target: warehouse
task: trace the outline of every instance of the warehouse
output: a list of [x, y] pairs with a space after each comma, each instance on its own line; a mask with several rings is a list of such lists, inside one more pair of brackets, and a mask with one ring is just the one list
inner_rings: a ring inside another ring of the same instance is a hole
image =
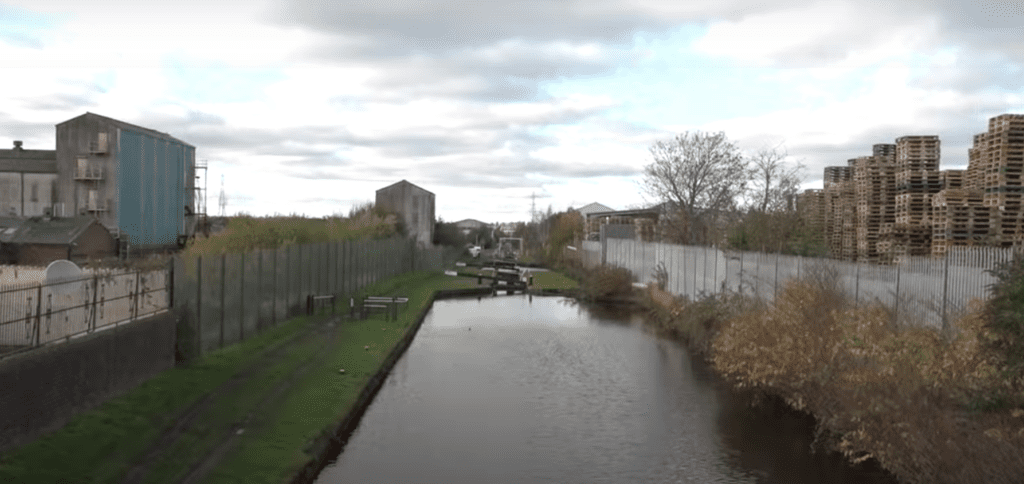
[[421, 247], [430, 247], [433, 242], [435, 215], [435, 197], [433, 193], [404, 180], [376, 191], [375, 207], [385, 211], [395, 213], [400, 216], [409, 236], [415, 239]]
[[194, 206], [195, 147], [166, 134], [89, 112], [56, 125], [57, 198], [60, 202], [60, 215], [91, 215], [114, 234], [123, 248], [142, 249], [161, 249], [175, 246], [194, 233]]
[[56, 200], [56, 187], [57, 174], [55, 150], [46, 150], [24, 149], [21, 141], [14, 141], [14, 148], [0, 150], [0, 216], [17, 217], [43, 216]]

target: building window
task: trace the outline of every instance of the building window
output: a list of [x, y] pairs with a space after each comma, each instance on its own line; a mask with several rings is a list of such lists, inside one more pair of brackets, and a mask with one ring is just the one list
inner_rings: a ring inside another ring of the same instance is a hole
[[38, 202], [38, 184], [37, 182], [33, 182], [31, 186], [31, 194], [30, 201], [33, 202]]

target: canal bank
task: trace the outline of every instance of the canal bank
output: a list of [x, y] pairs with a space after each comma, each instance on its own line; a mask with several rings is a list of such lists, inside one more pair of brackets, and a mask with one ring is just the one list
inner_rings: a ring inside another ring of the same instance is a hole
[[327, 314], [290, 320], [242, 343], [209, 354], [193, 364], [164, 372], [132, 391], [72, 420], [62, 429], [0, 455], [0, 482], [118, 482], [122, 483], [243, 482], [289, 483], [318, 456], [317, 443], [332, 435], [339, 422], [367, 396], [367, 387], [404, 338], [411, 339], [411, 327], [428, 309], [436, 290], [473, 288], [475, 282], [426, 273], [410, 273], [368, 287], [367, 294], [408, 296], [409, 304], [394, 322], [380, 314], [363, 321], [349, 321]]
[[703, 355], [715, 372], [751, 398], [815, 418], [815, 447], [826, 452], [840, 452], [852, 463], [876, 462], [905, 483], [1018, 482], [1024, 473], [1024, 409], [1004, 405], [991, 397], [1012, 386], [1014, 376], [999, 370], [999, 357], [986, 349], [987, 332], [979, 305], [954, 323], [960, 333], [944, 336], [931, 329], [893, 327], [887, 308], [848, 303], [825, 281], [790, 281], [773, 303], [764, 303], [734, 294], [719, 294], [697, 302], [678, 298], [656, 288], [648, 288], [645, 297], [652, 329], [684, 342]]

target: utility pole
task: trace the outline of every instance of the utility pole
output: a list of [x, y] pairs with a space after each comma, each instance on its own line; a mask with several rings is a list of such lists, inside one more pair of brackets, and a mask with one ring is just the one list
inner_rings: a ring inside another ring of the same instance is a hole
[[220, 216], [222, 217], [226, 216], [226, 211], [227, 199], [224, 187], [224, 176], [222, 173], [221, 188], [219, 198]]

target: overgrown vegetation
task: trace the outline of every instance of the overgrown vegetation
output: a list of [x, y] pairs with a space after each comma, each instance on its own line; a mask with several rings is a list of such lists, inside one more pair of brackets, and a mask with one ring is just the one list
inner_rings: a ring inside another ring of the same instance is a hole
[[[986, 318], [992, 311], [977, 303], [971, 312], [956, 322], [957, 334], [945, 336], [928, 328], [895, 329], [888, 308], [851, 304], [833, 272], [823, 266], [786, 285], [774, 302], [766, 304], [733, 294], [720, 295], [693, 302], [652, 290], [652, 296], [664, 299], [651, 321], [661, 330], [688, 342], [711, 362], [715, 369], [738, 387], [755, 395], [777, 396], [796, 409], [810, 413], [817, 418], [819, 445], [842, 452], [854, 462], [874, 458], [905, 482], [1019, 482], [1024, 468], [1024, 377], [1010, 349], [1018, 340], [1012, 311], [1001, 312], [1006, 319], [998, 324]], [[1000, 284], [1016, 283], [996, 291], [1004, 296], [993, 301], [998, 308], [1020, 300], [1023, 270], [1005, 273]]]
[[189, 242], [183, 253], [187, 255], [213, 254], [243, 252], [258, 249], [273, 249], [289, 245], [343, 240], [372, 239], [386, 238], [404, 232], [396, 215], [381, 211], [368, 203], [354, 206], [347, 217], [308, 218], [299, 216], [256, 217], [240, 216], [230, 218], [227, 227], [223, 232], [207, 238], [197, 237]]

